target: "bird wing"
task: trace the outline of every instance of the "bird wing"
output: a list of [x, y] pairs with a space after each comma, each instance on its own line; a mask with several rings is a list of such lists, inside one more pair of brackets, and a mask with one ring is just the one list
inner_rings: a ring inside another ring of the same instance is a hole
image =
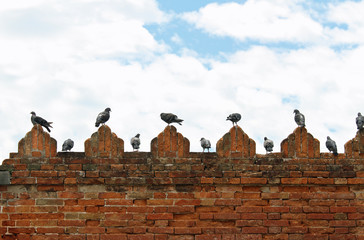
[[46, 120], [38, 116], [37, 115], [34, 119], [34, 123], [35, 122], [43, 126], [46, 126], [44, 125], [48, 126], [49, 124]]
[[140, 139], [136, 137], [135, 137], [131, 138], [130, 144], [131, 142], [132, 146], [134, 144], [140, 144]]
[[109, 113], [104, 111], [104, 112], [99, 113], [97, 117], [96, 122], [101, 123], [102, 123], [106, 122], [109, 118], [110, 117]]
[[265, 148], [273, 148], [274, 146], [273, 141], [268, 139], [266, 140], [265, 140], [263, 145], [264, 145]]

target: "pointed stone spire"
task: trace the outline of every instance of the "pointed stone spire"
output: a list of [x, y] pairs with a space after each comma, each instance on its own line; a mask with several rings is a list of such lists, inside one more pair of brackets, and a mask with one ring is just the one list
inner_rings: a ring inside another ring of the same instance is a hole
[[309, 133], [305, 127], [297, 127], [292, 134], [291, 134], [285, 139], [281, 143], [281, 151], [283, 157], [312, 158], [320, 158], [320, 142], [316, 139]]
[[360, 129], [362, 130], [358, 130], [355, 137], [351, 140], [350, 140], [344, 145], [345, 153], [348, 158], [363, 157], [364, 157], [364, 129]]
[[49, 134], [43, 130], [43, 128], [38, 124], [33, 126], [31, 131], [27, 133], [25, 137], [20, 140], [18, 144], [18, 152], [17, 157], [55, 157], [57, 153], [57, 143], [55, 139], [51, 138]]
[[216, 149], [217, 153], [220, 157], [254, 157], [256, 154], [256, 145], [255, 141], [248, 136], [239, 126], [235, 126], [230, 129], [230, 131], [223, 136], [217, 143]]
[[91, 137], [85, 141], [85, 155], [88, 157], [100, 157], [113, 158], [122, 157], [124, 152], [124, 141], [120, 138], [118, 138], [116, 134], [111, 132], [111, 129], [106, 125], [104, 125], [99, 128], [97, 132], [93, 133]]
[[189, 151], [190, 143], [188, 139], [184, 137], [181, 133], [178, 133], [176, 127], [172, 126], [173, 125], [169, 125], [165, 127], [164, 131], [159, 134], [158, 137], [154, 138], [151, 143], [151, 151], [154, 157], [186, 157], [189, 155]]

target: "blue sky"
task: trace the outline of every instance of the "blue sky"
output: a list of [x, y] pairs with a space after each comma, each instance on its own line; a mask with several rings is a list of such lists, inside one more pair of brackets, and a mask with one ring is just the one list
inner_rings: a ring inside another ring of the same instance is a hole
[[137, 132], [141, 134], [141, 151], [150, 151], [150, 141], [166, 127], [159, 117], [160, 112], [173, 112], [186, 121], [177, 130], [191, 141], [191, 151], [201, 151], [199, 140], [202, 136], [210, 140], [213, 146], [233, 126], [225, 119], [230, 113], [238, 112], [243, 115], [239, 124], [248, 135], [257, 142], [257, 153], [265, 153], [262, 143], [265, 136], [275, 141], [274, 151], [280, 151], [280, 144], [296, 127], [293, 118], [293, 110], [297, 108], [306, 116], [306, 125], [309, 132], [321, 142], [321, 151], [326, 153], [325, 142], [328, 135], [337, 142], [339, 152], [343, 152], [345, 143], [354, 137], [356, 132], [355, 119], [358, 112], [362, 111], [364, 65], [364, 1], [332, 0], [328, 1], [278, 0], [215, 1], [139, 0], [89, 0], [77, 1], [17, 0], [0, 4], [0, 15], [0, 116], [3, 121], [0, 130], [0, 159], [8, 158], [8, 152], [17, 152], [17, 142], [31, 129], [30, 112], [34, 111], [40, 116], [55, 123], [51, 136], [57, 140], [59, 152], [64, 139], [72, 138], [75, 142], [74, 151], [84, 151], [84, 142], [95, 131], [94, 122], [98, 113], [110, 106], [112, 110], [108, 124], [115, 133], [125, 141], [125, 151], [132, 151], [129, 141]]

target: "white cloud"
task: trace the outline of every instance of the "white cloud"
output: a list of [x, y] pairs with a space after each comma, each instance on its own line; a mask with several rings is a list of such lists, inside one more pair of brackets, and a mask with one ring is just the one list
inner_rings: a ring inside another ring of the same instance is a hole
[[326, 15], [327, 21], [341, 25], [344, 27], [335, 27], [331, 29], [327, 29], [327, 34], [333, 39], [334, 43], [353, 44], [363, 44], [364, 40], [364, 20], [363, 16], [364, 8], [364, 1], [356, 2], [351, 1], [348, 1], [335, 4], [330, 4], [329, 8]]
[[[2, 120], [0, 135], [2, 159], [6, 158], [8, 153], [17, 151], [17, 142], [31, 129], [30, 110], [54, 123], [51, 136], [57, 140], [59, 149], [65, 139], [72, 138], [75, 142], [74, 151], [84, 151], [84, 142], [96, 129], [94, 125], [97, 114], [107, 107], [113, 109], [108, 124], [115, 133], [125, 141], [125, 151], [132, 151], [128, 140], [137, 133], [141, 133], [141, 151], [150, 151], [150, 141], [162, 131], [165, 126], [158, 115], [162, 112], [173, 112], [186, 121], [177, 130], [191, 141], [191, 151], [201, 151], [199, 140], [202, 136], [211, 140], [213, 146], [231, 128], [231, 123], [225, 120], [231, 112], [240, 112], [243, 117], [239, 124], [248, 135], [256, 141], [258, 153], [265, 153], [262, 144], [264, 135], [275, 141], [274, 151], [280, 151], [280, 144], [296, 127], [293, 118], [293, 109], [297, 108], [305, 114], [308, 131], [321, 141], [321, 150], [326, 151], [324, 144], [327, 134], [337, 141], [339, 152], [343, 152], [344, 143], [355, 136], [356, 127], [354, 119], [362, 106], [363, 96], [362, 78], [364, 71], [362, 67], [363, 47], [336, 52], [328, 46], [315, 45], [301, 49], [278, 52], [268, 47], [253, 47], [225, 55], [224, 61], [199, 58], [198, 53], [185, 48], [181, 56], [165, 51], [168, 47], [156, 41], [144, 27], [145, 22], [152, 22], [155, 15], [156, 22], [163, 21], [164, 14], [157, 9], [154, 1], [148, 1], [146, 6], [137, 1], [128, 1], [131, 10], [115, 4], [108, 7], [101, 1], [78, 1], [74, 10], [70, 10], [70, 2], [55, 2], [55, 8], [39, 3], [37, 11], [42, 8], [52, 10], [54, 14], [46, 15], [58, 27], [55, 31], [21, 36], [22, 32], [13, 33], [7, 28], [0, 28], [0, 83], [2, 91], [0, 98], [0, 116]], [[272, 8], [272, 14], [266, 13], [275, 21], [281, 20], [276, 16], [287, 16], [287, 20], [294, 22], [300, 15], [298, 10], [284, 1]], [[301, 31], [286, 38], [299, 43], [298, 36], [320, 36], [307, 30], [303, 23]], [[249, 1], [244, 4], [263, 4], [259, 13], [271, 5], [267, 2], [257, 2]], [[268, 40], [268, 34], [261, 29], [255, 35]], [[274, 32], [273, 39], [284, 39], [283, 34]], [[226, 7], [230, 10], [231, 4], [215, 5], [209, 7]], [[24, 7], [19, 12], [32, 10]], [[337, 130], [331, 134], [330, 129]], [[207, 62], [210, 68], [204, 67]]]
[[323, 37], [323, 29], [321, 25], [310, 17], [309, 14], [294, 1], [285, 1], [249, 0], [244, 3], [226, 3], [222, 4], [212, 3], [194, 12], [186, 13], [181, 17], [198, 28], [212, 34], [222, 36], [227, 36], [235, 38], [241, 41], [252, 39], [262, 41], [270, 41], [277, 42], [281, 41], [308, 42], [314, 42]]

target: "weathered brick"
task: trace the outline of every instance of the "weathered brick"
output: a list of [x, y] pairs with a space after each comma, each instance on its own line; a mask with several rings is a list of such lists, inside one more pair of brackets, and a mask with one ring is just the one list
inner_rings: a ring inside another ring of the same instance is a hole
[[247, 234], [263, 233], [267, 233], [268, 231], [267, 227], [243, 227], [242, 229], [242, 233]]
[[164, 219], [168, 220], [173, 219], [173, 214], [171, 213], [157, 213], [155, 214], [149, 214], [147, 215], [147, 219], [152, 220], [160, 220]]
[[[303, 128], [298, 128], [281, 144], [282, 152], [267, 154], [255, 154], [255, 142], [239, 129], [234, 127], [218, 145], [216, 153], [190, 153], [188, 140], [170, 126], [151, 143], [152, 152], [123, 152], [117, 138], [105, 126], [85, 143], [85, 153], [68, 152], [50, 156], [55, 150], [55, 141], [50, 145], [50, 136], [45, 135], [49, 142], [40, 144], [24, 140], [20, 142], [19, 152], [3, 162], [0, 170], [12, 172], [10, 185], [0, 186], [2, 204], [0, 215], [0, 236], [8, 234], [24, 240], [64, 239], [81, 240], [148, 239], [152, 240], [255, 239], [284, 239], [288, 240], [307, 239], [360, 239], [364, 225], [363, 188], [363, 175], [364, 154], [357, 152], [362, 148], [359, 140], [351, 141], [351, 151], [333, 158], [332, 154], [319, 152], [319, 142]], [[364, 132], [357, 137], [364, 141]]]

